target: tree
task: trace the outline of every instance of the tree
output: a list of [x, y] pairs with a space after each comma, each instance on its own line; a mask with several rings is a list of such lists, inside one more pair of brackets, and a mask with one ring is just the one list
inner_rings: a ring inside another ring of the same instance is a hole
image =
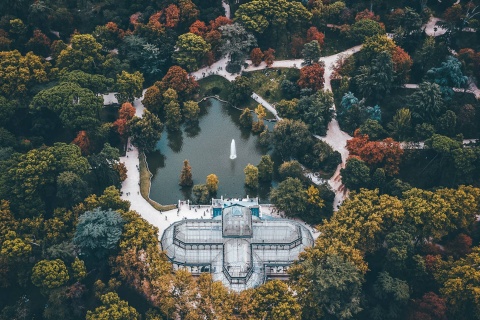
[[77, 258], [76, 257], [74, 261], [71, 265], [73, 272], [74, 279], [78, 282], [82, 280], [86, 277], [87, 273], [87, 270], [85, 266], [84, 261]]
[[62, 72], [60, 75], [60, 82], [72, 82], [77, 84], [81, 87], [91, 90], [94, 94], [108, 93], [113, 84], [113, 79], [105, 77], [106, 76], [95, 74], [91, 74], [84, 72], [80, 70], [76, 70], [68, 72]]
[[355, 135], [355, 137], [347, 142], [347, 148], [352, 156], [358, 156], [362, 160], [369, 165], [384, 168], [387, 175], [391, 176], [398, 173], [400, 161], [403, 154], [403, 150], [399, 143], [390, 138], [379, 141], [369, 141], [368, 136]]
[[167, 72], [160, 82], [154, 83], [161, 91], [165, 91], [170, 88], [175, 90], [179, 96], [181, 101], [185, 101], [195, 93], [198, 88], [198, 84], [192, 76], [188, 74], [185, 70], [178, 66], [171, 66]]
[[302, 308], [302, 319], [314, 319], [323, 318], [348, 319], [352, 318], [361, 310], [360, 303], [361, 288], [363, 280], [363, 276], [353, 263], [335, 254], [327, 254], [322, 257], [315, 259], [301, 259], [292, 266], [290, 272], [294, 287], [297, 292], [299, 301]]
[[255, 0], [250, 2], [242, 4], [235, 13], [235, 18], [250, 31], [260, 33], [268, 33], [269, 30], [278, 40], [279, 32], [290, 30], [292, 30], [311, 19], [312, 14], [300, 3], [296, 2], [289, 2], [285, 0], [276, 0], [272, 1], [266, 0]]
[[356, 21], [351, 27], [349, 31], [349, 35], [352, 39], [354, 41], [358, 43], [363, 42], [366, 38], [375, 36], [376, 35], [385, 34], [385, 29], [383, 25], [373, 20], [369, 19], [361, 19], [363, 20]]
[[80, 130], [74, 140], [71, 142], [76, 145], [80, 148], [80, 149], [83, 155], [88, 155], [90, 151], [89, 150], [91, 146], [90, 144], [90, 140], [86, 131], [84, 130]]
[[412, 66], [413, 62], [409, 54], [400, 47], [396, 46], [392, 54], [392, 58], [393, 66], [395, 74], [395, 84], [399, 85], [407, 83], [410, 77], [409, 76], [410, 70]]
[[274, 164], [269, 155], [263, 155], [260, 162], [258, 166], [258, 179], [261, 181], [270, 181], [272, 178], [273, 170], [273, 166]]
[[432, 292], [428, 292], [423, 295], [421, 299], [417, 299], [413, 300], [413, 310], [409, 316], [409, 320], [447, 320], [447, 308], [445, 299]]
[[326, 135], [328, 124], [333, 119], [333, 107], [334, 101], [332, 92], [328, 90], [326, 91], [317, 91], [315, 94], [301, 98], [298, 102], [296, 109], [297, 109], [301, 119], [308, 125], [310, 130], [313, 134], [322, 135], [322, 136]]
[[246, 128], [250, 128], [252, 125], [252, 118], [251, 111], [249, 108], [245, 108], [242, 112], [240, 116], [239, 121], [242, 126]]
[[[379, 34], [366, 38], [363, 44], [361, 53], [362, 61], [365, 63], [367, 63], [372, 59], [376, 58], [378, 54], [384, 52], [388, 52], [391, 56], [395, 50], [396, 46], [395, 42], [386, 35], [382, 34], [382, 35]], [[370, 20], [360, 20], [363, 21], [372, 21]]]
[[96, 39], [102, 46], [104, 48], [108, 50], [112, 50], [119, 47], [118, 46], [124, 37], [125, 35], [124, 30], [120, 29], [116, 23], [112, 22], [108, 22], [108, 23], [102, 26], [98, 25], [92, 34]]
[[437, 68], [433, 68], [427, 71], [427, 76], [435, 83], [439, 85], [441, 90], [444, 97], [450, 99], [453, 95], [453, 91], [452, 87], [462, 88], [466, 86], [468, 81], [468, 77], [463, 75], [461, 62], [456, 58], [452, 56], [448, 56], [446, 61], [442, 62], [441, 66]]
[[316, 27], [312, 26], [307, 31], [307, 42], [311, 42], [315, 40], [317, 41], [321, 49], [322, 45], [323, 47], [325, 37], [324, 33], [318, 31], [318, 30]]
[[137, 71], [132, 74], [122, 70], [121, 74], [117, 74], [116, 86], [117, 92], [116, 96], [119, 102], [123, 103], [124, 102], [132, 102], [136, 98], [140, 98], [142, 95], [144, 78], [142, 74]]
[[120, 299], [117, 293], [113, 292], [110, 292], [100, 297], [102, 304], [99, 308], [98, 306], [94, 311], [89, 310], [87, 311], [86, 320], [94, 320], [98, 319], [107, 320], [136, 320], [141, 318], [137, 311], [133, 307], [129, 306], [128, 302]]
[[193, 181], [192, 176], [191, 167], [188, 160], [186, 158], [183, 163], [183, 166], [181, 172], [179, 185], [183, 187], [189, 187], [193, 185]]
[[295, 160], [284, 162], [280, 165], [279, 169], [279, 173], [283, 180], [289, 177], [294, 178], [302, 179], [304, 177], [303, 174], [303, 169], [300, 163], [296, 160]]
[[258, 168], [253, 165], [249, 163], [244, 169], [245, 179], [245, 185], [255, 190], [258, 186], [259, 172]]
[[91, 211], [87, 211], [80, 216], [73, 240], [74, 244], [80, 249], [82, 255], [86, 255], [88, 257], [101, 260], [107, 257], [108, 253], [112, 250], [116, 248], [122, 232], [122, 228], [125, 222], [119, 213], [110, 209], [106, 210], [101, 210], [99, 207]]
[[207, 185], [203, 184], [196, 184], [198, 185], [194, 185], [192, 189], [192, 193], [194, 194], [196, 201], [199, 204], [207, 204], [209, 200], [210, 193], [208, 189]]
[[369, 167], [365, 163], [365, 162], [359, 159], [353, 157], [348, 159], [346, 163], [346, 167], [341, 169], [340, 173], [342, 177], [342, 181], [345, 186], [351, 190], [358, 190], [363, 187], [363, 188], [368, 186], [370, 181], [370, 171]]
[[309, 88], [315, 91], [323, 88], [324, 84], [324, 68], [317, 63], [305, 66], [300, 69], [300, 77], [297, 83], [301, 88]]
[[133, 117], [128, 123], [129, 131], [132, 141], [132, 143], [138, 147], [142, 150], [146, 152], [152, 151], [155, 149], [157, 141], [160, 139], [163, 129], [163, 125], [160, 121], [158, 117], [151, 113], [146, 109], [142, 118], [137, 117]]
[[[168, 101], [165, 106], [165, 118], [166, 116], [165, 123], [166, 125], [169, 130], [174, 131], [179, 129], [182, 118], [180, 106], [179, 102], [175, 99], [171, 99], [173, 100]], [[168, 91], [173, 89], [169, 89]]]
[[301, 217], [302, 213], [305, 211], [307, 202], [307, 194], [304, 189], [302, 183], [298, 178], [293, 178], [289, 177], [278, 184], [277, 188], [271, 190], [270, 194], [270, 198], [273, 204], [280, 210], [284, 212], [287, 216], [292, 217]]
[[285, 119], [278, 121], [273, 130], [273, 143], [276, 151], [285, 159], [292, 157], [290, 156], [296, 157], [300, 155], [313, 144], [310, 132], [309, 133], [308, 128], [303, 122], [289, 119]]
[[0, 94], [8, 97], [11, 96], [20, 96], [26, 93], [28, 89], [33, 85], [47, 82], [50, 77], [50, 64], [40, 57], [30, 52], [23, 56], [21, 54], [17, 49], [13, 51], [0, 51], [0, 77], [2, 81], [0, 85]]
[[210, 194], [214, 194], [217, 192], [218, 188], [219, 181], [217, 176], [214, 174], [209, 174], [206, 179], [206, 185], [208, 190]]
[[51, 88], [43, 90], [36, 94], [32, 100], [29, 107], [32, 110], [37, 112], [40, 117], [51, 118], [52, 113], [56, 115], [65, 129], [76, 131], [83, 130], [90, 130], [95, 128], [99, 123], [99, 112], [103, 106], [103, 102], [101, 98], [97, 96], [90, 90], [82, 88], [77, 84], [73, 83], [65, 82]]
[[254, 66], [258, 66], [262, 62], [264, 55], [260, 48], [253, 48], [250, 54], [250, 58]]
[[440, 270], [434, 275], [441, 286], [440, 292], [447, 302], [449, 310], [454, 318], [475, 319], [480, 319], [480, 312], [478, 304], [478, 296], [479, 284], [478, 279], [480, 271], [477, 267], [480, 259], [479, 247], [475, 247], [470, 254], [463, 258], [454, 262], [441, 263]]
[[410, 297], [409, 288], [408, 284], [406, 281], [391, 277], [387, 272], [381, 272], [378, 276], [374, 284], [374, 295], [377, 299], [375, 307], [371, 311], [371, 317], [376, 320], [385, 319], [401, 319], [405, 312], [405, 307]]
[[27, 49], [34, 52], [35, 53], [45, 57], [49, 55], [51, 42], [49, 38], [40, 30], [35, 28], [32, 38], [30, 38], [26, 44]]
[[68, 270], [64, 262], [58, 258], [54, 260], [42, 260], [36, 263], [32, 270], [32, 281], [35, 286], [50, 289], [56, 288], [61, 286], [69, 280]]
[[312, 40], [312, 41], [305, 44], [303, 49], [302, 52], [302, 56], [304, 60], [304, 62], [302, 62], [302, 66], [310, 66], [314, 64], [318, 64], [320, 56], [320, 46], [318, 41], [316, 40]]
[[379, 122], [378, 120], [368, 119], [359, 127], [359, 133], [363, 135], [367, 135], [373, 140], [379, 140], [387, 135], [387, 133]]
[[121, 107], [118, 112], [119, 116], [117, 116], [121, 119], [130, 120], [135, 116], [136, 111], [135, 107], [132, 106], [132, 104], [127, 102], [128, 103], [123, 103]]
[[87, 182], [81, 178], [75, 173], [70, 171], [66, 171], [59, 174], [57, 178], [56, 184], [57, 188], [57, 197], [65, 207], [70, 207], [82, 201], [88, 194], [89, 190]]
[[200, 113], [200, 108], [197, 102], [191, 100], [184, 102], [183, 109], [183, 115], [186, 121], [194, 122], [197, 121]]
[[408, 106], [411, 111], [414, 118], [432, 123], [434, 123], [437, 118], [444, 110], [444, 102], [442, 98], [440, 87], [438, 84], [427, 82], [423, 82], [419, 85], [419, 89], [412, 94], [408, 97]]
[[211, 50], [211, 46], [200, 36], [196, 35], [192, 33], [186, 33], [179, 36], [176, 45], [177, 50], [174, 52], [173, 59], [181, 66], [190, 71], [193, 71], [198, 69], [201, 62], [207, 52]]
[[222, 54], [229, 57], [229, 60], [227, 66], [227, 71], [232, 72], [239, 72], [251, 47], [257, 45], [255, 37], [251, 33], [247, 32], [243, 26], [238, 23], [233, 23], [233, 24], [221, 26], [219, 29], [222, 36], [221, 45], [219, 49]]
[[89, 73], [97, 74], [105, 59], [105, 58], [102, 54], [102, 45], [98, 43], [92, 35], [88, 34], [75, 34], [71, 40], [71, 44], [61, 51], [57, 59], [56, 65], [61, 69], [66, 69], [71, 71], [76, 70], [80, 70]]
[[237, 76], [230, 86], [230, 90], [229, 101], [234, 104], [241, 103], [247, 100], [252, 94], [251, 81], [249, 78], [242, 76]]
[[164, 111], [163, 108], [163, 97], [161, 92], [159, 88], [155, 85], [149, 87], [146, 91], [143, 99], [142, 102], [145, 108], [150, 112], [158, 116]]
[[263, 58], [267, 66], [267, 67], [271, 67], [273, 65], [275, 58], [275, 50], [271, 48], [269, 48], [263, 52]]
[[256, 107], [254, 111], [257, 117], [257, 121], [254, 122], [252, 127], [252, 131], [256, 133], [262, 132], [264, 129], [265, 125], [263, 120], [266, 116], [266, 111], [264, 107], [260, 104]]
[[399, 141], [404, 141], [411, 136], [412, 133], [411, 114], [410, 110], [406, 108], [402, 108], [398, 110], [392, 120], [387, 126], [391, 133], [393, 137]]
[[387, 52], [380, 52], [372, 62], [370, 66], [361, 66], [358, 73], [354, 79], [360, 93], [366, 98], [370, 97], [373, 93], [376, 100], [377, 100], [382, 96], [389, 93], [394, 81], [394, 70], [391, 55]]
[[252, 297], [252, 306], [253, 312], [258, 319], [273, 320], [289, 320], [300, 319], [300, 307], [294, 294], [292, 289], [285, 283], [279, 280], [272, 280], [274, 281], [269, 281], [257, 288], [255, 290]]
[[[294, 119], [298, 119], [298, 112], [297, 107], [299, 100], [297, 99], [288, 100], [282, 99], [281, 101], [277, 103], [276, 108], [278, 115], [283, 118]], [[283, 81], [282, 83], [282, 88], [283, 86]]]

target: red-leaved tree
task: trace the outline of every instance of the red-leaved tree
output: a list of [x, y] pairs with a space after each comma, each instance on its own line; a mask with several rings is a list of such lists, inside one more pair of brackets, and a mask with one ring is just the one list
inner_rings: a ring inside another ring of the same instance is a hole
[[259, 66], [262, 61], [264, 55], [261, 50], [260, 48], [253, 48], [250, 54], [250, 58], [254, 66]]
[[90, 146], [90, 141], [88, 135], [86, 131], [82, 130], [83, 131], [79, 131], [76, 137], [72, 142], [73, 144], [77, 145], [80, 149], [83, 155], [87, 155], [89, 154]]
[[321, 47], [322, 47], [324, 43], [325, 35], [321, 32], [319, 32], [317, 28], [312, 26], [307, 31], [307, 42], [310, 42], [314, 40], [317, 40], [320, 46]]
[[301, 88], [309, 88], [317, 91], [323, 88], [324, 84], [324, 68], [315, 62], [314, 64], [308, 66], [304, 66], [300, 71], [300, 77], [297, 83]]
[[264, 51], [263, 54], [263, 58], [267, 65], [267, 67], [271, 67], [272, 66], [275, 59], [275, 50], [271, 48], [268, 48], [270, 49]]

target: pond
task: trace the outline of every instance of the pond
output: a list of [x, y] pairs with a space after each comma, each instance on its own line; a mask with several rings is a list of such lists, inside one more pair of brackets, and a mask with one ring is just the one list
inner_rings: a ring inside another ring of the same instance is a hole
[[[259, 196], [262, 202], [268, 202], [268, 193], [271, 185], [261, 185], [258, 191], [247, 190], [244, 185], [244, 168], [249, 163], [258, 166], [262, 155], [267, 154], [267, 150], [262, 149], [257, 143], [258, 136], [241, 127], [238, 121], [241, 111], [226, 105], [215, 99], [209, 99], [201, 105], [201, 114], [197, 125], [183, 126], [181, 131], [170, 133], [164, 130], [156, 151], [147, 155], [147, 161], [149, 168], [153, 175], [150, 194], [150, 198], [164, 205], [177, 203], [178, 200], [192, 199], [191, 188], [182, 188], [178, 185], [180, 173], [185, 159], [189, 160], [192, 170], [194, 184], [204, 184], [207, 176], [212, 173], [217, 175], [219, 182], [217, 197], [223, 196], [229, 198], [251, 196]], [[231, 140], [235, 138], [237, 157], [233, 160], [229, 159]]]

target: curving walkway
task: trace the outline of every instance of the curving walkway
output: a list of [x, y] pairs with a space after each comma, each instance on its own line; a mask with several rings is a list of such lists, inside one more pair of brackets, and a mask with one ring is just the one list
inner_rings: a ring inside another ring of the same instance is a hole
[[230, 6], [227, 2], [227, 0], [223, 0], [222, 2], [222, 6], [225, 10], [225, 16], [230, 19], [231, 17], [231, 13]]

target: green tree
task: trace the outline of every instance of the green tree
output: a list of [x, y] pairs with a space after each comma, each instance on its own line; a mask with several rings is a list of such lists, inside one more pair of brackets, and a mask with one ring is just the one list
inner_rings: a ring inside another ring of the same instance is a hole
[[206, 185], [208, 190], [210, 194], [213, 194], [217, 192], [218, 188], [219, 181], [217, 176], [214, 174], [209, 174], [206, 179]]
[[263, 155], [259, 164], [258, 165], [258, 177], [260, 181], [271, 181], [274, 167], [273, 169], [274, 164], [270, 156], [268, 155]]
[[205, 41], [201, 36], [196, 35], [192, 33], [186, 33], [179, 36], [176, 45], [177, 50], [174, 52], [173, 57], [177, 64], [183, 67], [188, 71], [194, 71], [198, 69], [202, 61], [206, 54], [211, 48], [210, 44]]
[[393, 85], [394, 79], [394, 72], [392, 59], [390, 53], [385, 51], [378, 54], [373, 60], [369, 66], [364, 66], [360, 67], [358, 73], [354, 79], [360, 93], [366, 98], [370, 97], [373, 94], [376, 100], [389, 93]]
[[349, 35], [356, 43], [363, 42], [366, 38], [371, 37], [376, 35], [385, 34], [385, 30], [383, 26], [379, 22], [369, 19], [362, 19], [355, 22], [351, 27], [349, 31]]
[[296, 157], [304, 153], [313, 143], [309, 130], [305, 123], [299, 121], [287, 119], [283, 119], [276, 124], [273, 131], [273, 143], [276, 151], [285, 159], [292, 157], [290, 156]]
[[368, 119], [359, 127], [359, 133], [363, 135], [368, 135], [370, 139], [374, 141], [377, 140], [381, 140], [381, 139], [386, 137], [387, 133], [383, 127], [379, 122], [378, 120]]
[[405, 308], [410, 298], [409, 287], [408, 283], [406, 281], [396, 278], [391, 277], [387, 272], [380, 272], [374, 285], [374, 295], [377, 300], [371, 312], [371, 316], [373, 320], [390, 319], [402, 319], [405, 312]]
[[197, 102], [191, 100], [184, 102], [183, 109], [183, 114], [186, 121], [188, 121], [192, 122], [197, 121], [200, 113], [200, 108]]
[[65, 82], [51, 88], [43, 90], [34, 96], [30, 104], [30, 109], [36, 112], [39, 117], [48, 119], [52, 117], [52, 113], [57, 116], [65, 129], [71, 130], [76, 132], [82, 130], [91, 130], [97, 127], [99, 123], [99, 113], [103, 105], [102, 99], [89, 90], [81, 87], [74, 83]]
[[2, 244], [0, 252], [4, 257], [15, 258], [28, 257], [32, 252], [32, 245], [25, 240], [18, 237], [15, 231], [9, 231], [4, 235], [2, 235]]
[[179, 185], [183, 187], [189, 187], [193, 185], [193, 181], [192, 176], [191, 167], [188, 160], [186, 158], [183, 163], [183, 166], [181, 172]]
[[75, 70], [70, 72], [62, 72], [60, 75], [60, 82], [69, 82], [78, 84], [80, 87], [88, 89], [97, 95], [100, 94], [109, 92], [113, 84], [114, 80], [106, 77], [102, 75], [95, 74], [91, 74], [84, 72], [80, 70]]
[[298, 102], [297, 108], [301, 119], [308, 125], [310, 130], [313, 134], [322, 135], [322, 136], [326, 135], [328, 124], [333, 117], [333, 107], [334, 101], [332, 92], [328, 90], [326, 91], [321, 90], [312, 95], [301, 98]]
[[291, 119], [298, 119], [298, 111], [297, 106], [299, 101], [298, 99], [286, 100], [284, 99], [277, 103], [276, 108], [277, 112], [280, 117]]
[[293, 287], [297, 292], [299, 301], [302, 308], [302, 319], [317, 319], [321, 318], [330, 319], [351, 319], [361, 310], [360, 303], [360, 299], [363, 276], [353, 263], [335, 254], [328, 254], [323, 257], [315, 259], [302, 259], [296, 263], [290, 271], [291, 277], [294, 285]]
[[59, 174], [56, 180], [57, 193], [56, 196], [60, 199], [61, 203], [67, 207], [69, 207], [83, 200], [88, 194], [89, 190], [87, 182], [82, 179], [75, 173], [71, 171], [66, 171]]
[[140, 98], [142, 95], [144, 79], [143, 75], [137, 71], [133, 73], [129, 73], [125, 71], [122, 71], [121, 74], [117, 74], [116, 85], [117, 92], [116, 97], [120, 103], [128, 102], [132, 102], [136, 98]]
[[241, 125], [246, 128], [251, 128], [253, 120], [250, 109], [246, 107], [242, 112], [239, 119]]
[[292, 217], [301, 217], [302, 213], [305, 211], [307, 202], [307, 195], [306, 191], [303, 186], [301, 181], [297, 178], [288, 177], [288, 178], [278, 184], [277, 188], [271, 190], [270, 194], [270, 198], [273, 204], [280, 210], [284, 212], [287, 216]]
[[61, 286], [69, 280], [68, 270], [64, 262], [58, 258], [54, 260], [42, 260], [36, 263], [32, 270], [32, 281], [35, 286], [50, 289], [56, 288]]
[[300, 319], [300, 307], [294, 294], [292, 289], [285, 283], [279, 280], [273, 280], [268, 282], [255, 289], [252, 298], [252, 310], [257, 319], [272, 320], [289, 320]]
[[254, 188], [254, 189], [258, 187], [259, 171], [257, 167], [249, 163], [244, 169], [245, 179], [245, 184], [247, 187]]
[[202, 204], [207, 204], [209, 199], [210, 193], [207, 185], [203, 184], [196, 184], [198, 185], [194, 185], [192, 189], [192, 192], [194, 195], [197, 203]]
[[91, 211], [87, 211], [79, 217], [77, 227], [73, 241], [76, 246], [80, 249], [82, 255], [101, 260], [107, 257], [108, 253], [112, 250], [116, 248], [122, 232], [122, 228], [125, 222], [121, 215], [117, 212], [110, 209], [106, 210], [101, 210], [99, 207]]
[[62, 50], [59, 55], [56, 62], [57, 67], [61, 69], [66, 69], [71, 71], [76, 70], [81, 70], [88, 73], [98, 73], [105, 59], [105, 58], [102, 54], [102, 47], [91, 34], [75, 34], [71, 40], [71, 45]]
[[394, 138], [398, 141], [404, 141], [411, 136], [412, 132], [411, 115], [410, 109], [406, 108], [400, 108], [393, 117], [393, 121], [388, 124], [387, 126], [391, 133]]
[[166, 104], [165, 109], [166, 118], [165, 123], [168, 129], [172, 131], [178, 130], [180, 129], [180, 125], [182, 118], [182, 116], [179, 102], [175, 100], [172, 100]]
[[448, 56], [446, 61], [442, 62], [441, 66], [437, 68], [433, 68], [427, 71], [427, 77], [431, 79], [435, 83], [439, 85], [442, 92], [445, 98], [452, 98], [454, 93], [452, 87], [462, 88], [466, 86], [468, 81], [468, 77], [463, 75], [462, 68], [462, 63], [456, 58], [452, 56]]
[[120, 299], [117, 293], [113, 292], [110, 292], [100, 297], [102, 304], [99, 308], [98, 306], [94, 311], [87, 311], [86, 320], [136, 320], [140, 319], [140, 316], [134, 307], [129, 306], [128, 302]]
[[321, 52], [320, 46], [317, 40], [313, 40], [313, 41], [306, 43], [302, 51], [302, 56], [304, 60], [304, 62], [302, 62], [302, 66], [309, 66], [319, 62], [320, 56], [320, 50]]
[[251, 96], [253, 92], [251, 86], [251, 80], [248, 78], [244, 76], [237, 76], [233, 82], [231, 82], [230, 86], [230, 90], [229, 101], [234, 104], [239, 104], [245, 101]]
[[284, 162], [280, 165], [279, 169], [279, 173], [283, 180], [289, 177], [295, 178], [302, 179], [304, 178], [303, 173], [303, 168], [301, 164], [296, 160], [292, 160], [290, 161]]
[[132, 140], [132, 143], [138, 147], [142, 150], [146, 152], [152, 151], [155, 149], [157, 141], [160, 139], [163, 129], [163, 125], [157, 116], [147, 110], [145, 110], [142, 118], [137, 117], [133, 117], [128, 123], [129, 132]]
[[369, 167], [365, 163], [365, 162], [359, 159], [355, 158], [349, 158], [346, 163], [346, 167], [341, 169], [340, 174], [341, 172], [342, 180], [343, 184], [349, 189], [354, 190], [358, 190], [363, 187], [367, 187], [370, 182], [370, 171]]
[[408, 108], [412, 111], [412, 115], [417, 119], [423, 121], [434, 123], [437, 118], [444, 110], [444, 101], [443, 101], [440, 88], [438, 84], [427, 82], [423, 82], [419, 85], [419, 89], [412, 94], [408, 97]]

